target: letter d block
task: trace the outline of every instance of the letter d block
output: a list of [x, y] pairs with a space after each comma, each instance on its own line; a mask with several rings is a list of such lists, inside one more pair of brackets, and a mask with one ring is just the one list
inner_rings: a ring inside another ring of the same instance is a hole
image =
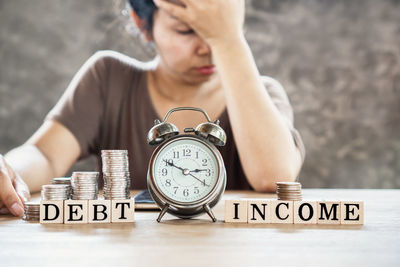
[[273, 200], [275, 201], [271, 201], [271, 218], [272, 218], [271, 222], [274, 223], [281, 223], [292, 224], [294, 223], [293, 208], [293, 201], [292, 201]]
[[64, 220], [63, 213], [63, 208], [64, 208], [63, 204], [64, 200], [41, 200], [40, 205], [40, 223], [45, 224], [55, 223], [59, 223], [62, 224]]
[[317, 202], [315, 201], [294, 201], [294, 224], [316, 224], [317, 222]]
[[130, 198], [132, 199], [112, 200], [111, 201], [112, 208], [111, 210], [112, 216], [111, 221], [112, 223], [127, 222], [134, 222], [134, 218], [135, 206], [134, 198]]
[[356, 224], [360, 225], [364, 224], [364, 202], [362, 201], [341, 201], [341, 224]]
[[88, 216], [88, 222], [91, 223], [110, 223], [111, 221], [111, 200], [89, 200], [88, 203], [88, 208], [89, 212]]
[[64, 223], [67, 224], [83, 224], [88, 223], [88, 200], [65, 200], [64, 203]]
[[247, 200], [225, 200], [225, 222], [232, 223], [247, 223], [247, 206], [248, 208]]

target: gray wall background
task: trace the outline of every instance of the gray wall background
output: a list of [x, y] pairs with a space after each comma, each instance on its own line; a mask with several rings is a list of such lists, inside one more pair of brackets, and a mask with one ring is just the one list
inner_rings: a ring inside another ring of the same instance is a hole
[[[307, 158], [301, 174], [301, 180], [304, 187], [381, 188], [399, 188], [400, 158], [400, 0], [302, 0], [298, 1], [280, 0], [247, 0], [246, 35], [261, 73], [276, 78], [285, 86], [294, 107], [296, 124], [304, 139], [307, 149]], [[40, 126], [45, 115], [56, 102], [81, 64], [98, 49], [114, 49], [142, 60], [149, 60], [153, 55], [134, 35], [128, 16], [123, 14], [124, 2], [107, 0], [64, 1], [58, 0], [0, 0], [0, 153], [4, 153], [21, 144]], [[73, 169], [93, 169], [96, 163], [92, 158], [76, 164]]]

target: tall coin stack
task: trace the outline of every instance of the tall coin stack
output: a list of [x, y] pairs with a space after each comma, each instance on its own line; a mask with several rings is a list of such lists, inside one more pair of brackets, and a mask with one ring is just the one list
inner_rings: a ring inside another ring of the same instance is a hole
[[42, 186], [41, 195], [42, 200], [64, 200], [69, 199], [69, 194], [70, 190], [68, 185], [58, 184], [50, 184], [48, 185], [44, 185]]
[[24, 213], [23, 220], [30, 221], [40, 221], [40, 203], [26, 202], [25, 201], [24, 208]]
[[72, 199], [75, 200], [96, 200], [98, 197], [98, 182], [99, 172], [73, 172], [72, 175], [71, 179], [72, 193]]
[[104, 182], [103, 194], [105, 199], [130, 199], [130, 175], [129, 171], [128, 150], [102, 150], [101, 154], [102, 156], [102, 167]]
[[69, 197], [71, 197], [72, 191], [71, 181], [71, 177], [57, 177], [52, 179], [52, 184], [61, 184], [68, 185], [69, 187]]
[[301, 201], [302, 197], [301, 184], [297, 182], [278, 182], [276, 183], [277, 187], [277, 192], [278, 200], [293, 201]]

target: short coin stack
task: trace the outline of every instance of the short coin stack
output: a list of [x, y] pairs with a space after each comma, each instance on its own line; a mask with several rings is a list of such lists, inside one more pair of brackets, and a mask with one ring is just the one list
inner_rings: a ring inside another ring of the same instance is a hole
[[103, 194], [105, 199], [130, 199], [130, 175], [129, 171], [128, 150], [102, 150], [101, 154], [102, 156], [102, 167], [104, 182]]
[[49, 185], [44, 185], [42, 186], [41, 195], [42, 200], [64, 200], [69, 199], [69, 194], [70, 190], [68, 185], [60, 184], [51, 184]]
[[69, 187], [69, 197], [70, 197], [72, 193], [71, 178], [72, 177], [57, 177], [52, 179], [52, 184], [61, 184], [68, 185]]
[[27, 221], [39, 221], [40, 219], [40, 203], [26, 202], [25, 201], [24, 214], [23, 219]]
[[98, 197], [98, 181], [99, 173], [97, 172], [73, 172], [71, 179], [72, 193], [72, 197], [70, 197], [74, 200], [96, 200]]
[[293, 201], [301, 201], [302, 197], [301, 184], [297, 182], [278, 182], [276, 183], [277, 187], [277, 192], [278, 200]]

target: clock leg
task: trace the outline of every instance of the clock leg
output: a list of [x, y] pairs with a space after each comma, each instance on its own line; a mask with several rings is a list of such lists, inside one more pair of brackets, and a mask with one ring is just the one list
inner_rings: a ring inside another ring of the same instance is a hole
[[208, 205], [209, 204], [205, 204], [204, 207], [204, 209], [211, 218], [213, 222], [216, 222], [217, 220], [212, 211]]
[[160, 222], [162, 218], [165, 214], [168, 209], [169, 205], [167, 203], [162, 209], [157, 219], [157, 222]]

